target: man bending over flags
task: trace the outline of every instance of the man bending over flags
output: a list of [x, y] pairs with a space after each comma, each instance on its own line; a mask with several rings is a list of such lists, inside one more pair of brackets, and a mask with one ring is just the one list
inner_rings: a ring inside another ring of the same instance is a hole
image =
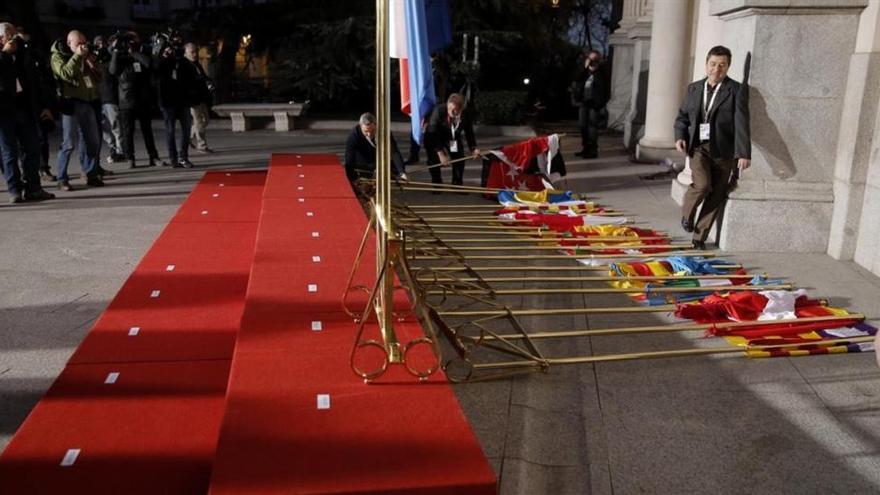
[[[427, 129], [424, 140], [427, 153], [429, 167], [438, 164], [448, 165], [452, 161], [464, 158], [464, 138], [473, 157], [477, 158], [480, 154], [474, 134], [472, 122], [468, 114], [464, 112], [464, 97], [458, 93], [452, 93], [445, 104], [439, 103], [434, 109], [428, 121]], [[452, 164], [452, 185], [463, 185], [464, 161]], [[442, 184], [442, 178], [440, 166], [429, 168], [433, 183]]]
[[[370, 113], [365, 113], [360, 116], [358, 124], [353, 128], [348, 137], [346, 144], [344, 163], [347, 177], [352, 183], [360, 178], [373, 178], [376, 164], [376, 147], [375, 138], [377, 126], [375, 116]], [[392, 134], [391, 139], [391, 150], [392, 174], [396, 177], [406, 180], [403, 161], [395, 140]]]

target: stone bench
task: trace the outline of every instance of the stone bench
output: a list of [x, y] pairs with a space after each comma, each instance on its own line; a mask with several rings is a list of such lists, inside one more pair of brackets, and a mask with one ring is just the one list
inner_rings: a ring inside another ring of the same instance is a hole
[[293, 129], [293, 118], [301, 116], [308, 107], [308, 101], [301, 103], [243, 103], [214, 105], [212, 110], [222, 117], [230, 117], [232, 121], [232, 132], [245, 132], [251, 128], [250, 119], [254, 117], [274, 117], [275, 123], [275, 131], [280, 132], [285, 132]]

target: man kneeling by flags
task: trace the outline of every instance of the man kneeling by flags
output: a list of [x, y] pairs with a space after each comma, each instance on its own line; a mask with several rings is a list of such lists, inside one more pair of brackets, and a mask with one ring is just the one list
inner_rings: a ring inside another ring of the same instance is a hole
[[[351, 131], [347, 140], [344, 161], [345, 170], [349, 181], [354, 182], [360, 178], [372, 179], [375, 173], [376, 157], [376, 143], [375, 139], [377, 127], [375, 116], [370, 113], [365, 113], [360, 116], [358, 124]], [[407, 180], [404, 169], [403, 160], [395, 140], [392, 134], [391, 139], [391, 150], [392, 174], [400, 179]]]

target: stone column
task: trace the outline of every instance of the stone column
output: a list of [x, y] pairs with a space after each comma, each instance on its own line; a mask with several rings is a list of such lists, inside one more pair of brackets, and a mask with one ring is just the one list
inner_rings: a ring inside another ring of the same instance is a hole
[[630, 108], [633, 73], [633, 59], [635, 42], [628, 35], [630, 28], [637, 22], [636, 9], [636, 0], [624, 0], [622, 15], [619, 26], [610, 37], [609, 42], [613, 51], [611, 85], [611, 96], [607, 105], [608, 117], [608, 128], [620, 131], [624, 130], [626, 118], [629, 113]]
[[721, 248], [742, 251], [827, 252], [833, 205], [832, 180], [849, 62], [854, 51], [859, 15], [869, 0], [710, 0], [710, 13], [724, 20], [724, 43], [735, 55], [733, 66], [739, 70], [746, 52], [752, 52], [750, 103], [752, 147], [752, 167], [741, 177], [738, 188], [730, 194], [720, 235]]
[[627, 5], [632, 6], [632, 16], [627, 24], [627, 36], [633, 43], [631, 88], [629, 94], [629, 109], [624, 122], [624, 145], [627, 150], [634, 150], [639, 138], [643, 135], [646, 110], [648, 79], [648, 72], [651, 41], [653, 0], [629, 0]]
[[689, 47], [690, 13], [692, 4], [691, 0], [659, 1], [654, 4], [652, 39], [652, 49], [650, 61], [650, 76], [648, 84], [645, 132], [636, 149], [636, 159], [657, 161], [676, 155], [673, 145], [674, 139], [673, 124], [683, 97], [689, 71], [687, 65], [688, 58], [686, 53]]
[[838, 259], [853, 259], [875, 273], [880, 273], [876, 252], [879, 225], [876, 219], [879, 213], [876, 206], [870, 207], [880, 196], [880, 183], [868, 184], [868, 175], [876, 176], [876, 172], [868, 172], [880, 166], [880, 159], [871, 156], [872, 144], [880, 141], [880, 129], [875, 128], [880, 107], [880, 28], [880, 2], [870, 2], [861, 15], [857, 35], [855, 52], [850, 58], [835, 160], [833, 184], [834, 201], [828, 250], [829, 255]]

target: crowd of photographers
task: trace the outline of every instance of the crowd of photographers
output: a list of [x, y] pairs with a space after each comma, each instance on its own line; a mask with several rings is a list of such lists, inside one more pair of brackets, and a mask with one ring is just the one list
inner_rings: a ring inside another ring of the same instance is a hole
[[[135, 32], [118, 32], [107, 38], [97, 36], [91, 43], [82, 32], [75, 30], [53, 43], [48, 56], [31, 46], [28, 34], [20, 27], [0, 21], [0, 161], [11, 203], [52, 199], [54, 195], [43, 188], [41, 181], [56, 182], [60, 190], [73, 191], [67, 168], [76, 150], [87, 187], [104, 186], [103, 178], [113, 173], [102, 166], [101, 151], [106, 143], [107, 163], [126, 162], [131, 169], [139, 166], [134, 143], [135, 123], [140, 127], [146, 154], [141, 166], [164, 166], [190, 168], [189, 147], [209, 154], [205, 133], [209, 107], [213, 99], [213, 85], [198, 61], [197, 45], [184, 43], [182, 37], [173, 30], [155, 35], [145, 44]], [[151, 125], [152, 116], [157, 105], [164, 119], [167, 161], [160, 160]], [[49, 162], [49, 135], [58, 128], [61, 133], [56, 176]]]

